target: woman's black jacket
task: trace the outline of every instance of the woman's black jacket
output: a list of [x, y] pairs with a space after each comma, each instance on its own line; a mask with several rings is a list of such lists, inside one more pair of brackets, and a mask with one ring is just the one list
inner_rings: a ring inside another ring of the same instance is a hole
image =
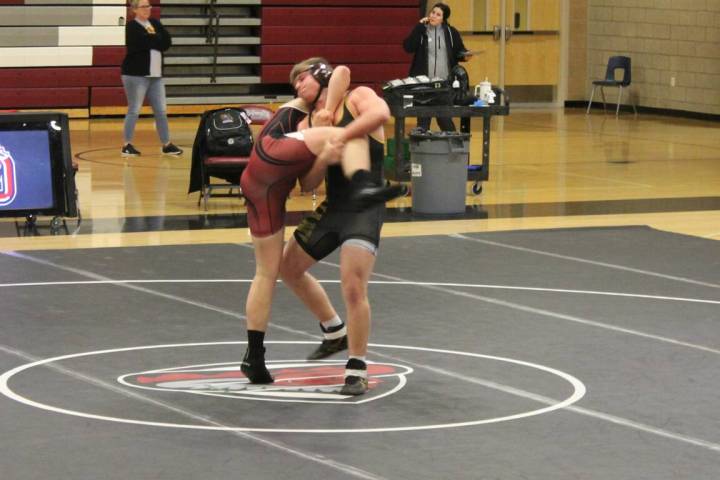
[[140, 76], [147, 76], [150, 72], [150, 50], [153, 49], [163, 52], [169, 49], [172, 43], [171, 36], [159, 20], [150, 17], [149, 21], [155, 29], [156, 34], [149, 34], [145, 28], [138, 22], [134, 20], [128, 22], [125, 29], [125, 33], [126, 55], [122, 64], [121, 71], [123, 75]]
[[[409, 76], [428, 75], [428, 41], [426, 33], [427, 29], [425, 24], [417, 23], [403, 43], [403, 47], [406, 52], [414, 54], [409, 72]], [[466, 50], [459, 32], [453, 27], [448, 24], [443, 23], [441, 27], [445, 36], [446, 51], [448, 56], [448, 70], [450, 73], [462, 57], [461, 53], [466, 51]]]

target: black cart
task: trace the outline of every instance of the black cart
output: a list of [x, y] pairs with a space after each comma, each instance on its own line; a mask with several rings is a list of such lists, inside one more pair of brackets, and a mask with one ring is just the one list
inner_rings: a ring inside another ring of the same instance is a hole
[[481, 182], [489, 179], [490, 118], [495, 115], [509, 116], [509, 105], [495, 105], [482, 107], [460, 106], [422, 106], [404, 107], [400, 106], [390, 106], [391, 113], [395, 119], [394, 136], [396, 140], [394, 156], [395, 160], [395, 170], [386, 172], [386, 177], [390, 180], [405, 182], [410, 180], [410, 159], [405, 158], [402, 141], [405, 137], [405, 118], [410, 117], [461, 117], [460, 131], [464, 133], [471, 133], [471, 117], [483, 117], [483, 136], [482, 163], [475, 168], [468, 168], [468, 181], [474, 181], [472, 192], [477, 195], [482, 191]]

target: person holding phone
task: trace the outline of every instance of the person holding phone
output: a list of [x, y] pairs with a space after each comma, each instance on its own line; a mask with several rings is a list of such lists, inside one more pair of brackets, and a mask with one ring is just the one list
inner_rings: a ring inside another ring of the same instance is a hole
[[[409, 76], [425, 75], [432, 78], [448, 79], [453, 69], [460, 60], [466, 60], [469, 56], [468, 52], [463, 43], [460, 33], [448, 23], [451, 12], [450, 7], [444, 3], [440, 2], [433, 5], [427, 16], [420, 19], [403, 43], [403, 47], [406, 52], [414, 54], [409, 72]], [[442, 131], [456, 131], [455, 125], [450, 117], [437, 117], [437, 123]], [[428, 131], [431, 121], [431, 117], [418, 117], [418, 128]]]

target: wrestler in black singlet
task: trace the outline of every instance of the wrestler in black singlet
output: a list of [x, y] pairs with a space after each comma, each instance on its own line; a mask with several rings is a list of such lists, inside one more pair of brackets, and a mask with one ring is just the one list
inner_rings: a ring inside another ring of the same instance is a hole
[[[328, 168], [326, 179], [327, 196], [314, 213], [304, 218], [293, 234], [295, 239], [307, 254], [318, 261], [324, 258], [349, 239], [361, 239], [369, 242], [377, 248], [379, 246], [380, 232], [384, 220], [385, 204], [380, 203], [360, 212], [354, 208], [349, 198], [351, 190], [349, 180], [344, 176], [341, 166], [335, 165]], [[369, 144], [372, 178], [380, 185], [383, 181], [384, 143], [370, 136]], [[342, 119], [337, 126], [346, 126], [355, 119], [344, 102]]]

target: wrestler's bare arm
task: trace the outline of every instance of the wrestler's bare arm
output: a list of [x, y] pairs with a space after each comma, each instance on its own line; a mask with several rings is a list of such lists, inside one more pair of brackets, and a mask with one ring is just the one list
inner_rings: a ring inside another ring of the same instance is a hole
[[[313, 113], [313, 126], [330, 125], [334, 122], [335, 113], [341, 106], [351, 80], [350, 70], [345, 66], [341, 65], [334, 68], [327, 90], [327, 95], [323, 95], [319, 103], [321, 109]], [[302, 191], [309, 191], [315, 188], [323, 181], [328, 166], [337, 162], [342, 154], [344, 142], [328, 140], [308, 173], [299, 179]], [[307, 127], [306, 118], [299, 126], [300, 130]]]
[[381, 139], [384, 138], [383, 127], [386, 122], [390, 119], [390, 113], [389, 108], [383, 99], [378, 96], [373, 90], [368, 87], [361, 86], [352, 90], [348, 96], [347, 101], [349, 107], [355, 118], [351, 123], [346, 126], [339, 140], [346, 141], [352, 138], [357, 138], [368, 135], [371, 135]]

